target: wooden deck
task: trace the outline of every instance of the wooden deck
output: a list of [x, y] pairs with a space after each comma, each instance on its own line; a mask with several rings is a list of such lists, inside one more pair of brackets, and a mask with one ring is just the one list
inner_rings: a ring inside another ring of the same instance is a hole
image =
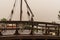
[[33, 40], [38, 39], [42, 39], [46, 40], [51, 39], [58, 39], [56, 40], [60, 39], [60, 36], [56, 36], [44, 35], [3, 35], [5, 36], [0, 36], [0, 39], [3, 40], [1, 39], [6, 40], [18, 39], [20, 40], [21, 39], [35, 39]]

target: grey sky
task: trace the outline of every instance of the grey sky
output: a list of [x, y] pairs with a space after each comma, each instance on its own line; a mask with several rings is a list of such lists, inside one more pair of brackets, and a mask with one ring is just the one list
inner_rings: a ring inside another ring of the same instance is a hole
[[[34, 19], [37, 21], [59, 21], [58, 18], [58, 16], [56, 16], [60, 13], [58, 13], [60, 9], [60, 0], [27, 0], [29, 5], [35, 16]], [[15, 0], [0, 0], [0, 19], [4, 17], [8, 19], [9, 19], [9, 16], [13, 7], [14, 1]], [[14, 14], [13, 16], [13, 20], [19, 20], [19, 12], [20, 14], [19, 10], [19, 7], [20, 3], [19, 5], [20, 0], [17, 0], [17, 1]], [[27, 20], [26, 7], [25, 3], [24, 2], [23, 0], [23, 20]]]

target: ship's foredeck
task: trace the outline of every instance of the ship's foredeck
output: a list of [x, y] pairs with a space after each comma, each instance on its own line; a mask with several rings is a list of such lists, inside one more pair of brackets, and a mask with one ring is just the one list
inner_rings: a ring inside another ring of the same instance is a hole
[[[49, 22], [37, 22], [37, 21], [32, 22], [32, 21], [0, 21], [0, 30], [3, 30], [4, 31], [4, 30], [17, 30], [15, 31], [14, 35], [2, 35], [1, 32], [0, 33], [1, 36], [0, 36], [0, 39], [5, 39], [8, 40], [8, 39], [34, 39], [35, 40], [35, 39], [46, 39], [47, 40], [47, 39], [60, 39], [60, 24], [57, 23], [49, 23]], [[18, 33], [18, 30], [20, 30], [21, 28], [18, 28], [22, 26], [23, 27], [24, 26], [24, 28], [23, 29], [31, 30], [30, 34], [26, 34], [25, 35], [24, 34], [23, 35]], [[41, 31], [42, 32], [42, 34], [34, 34], [34, 30], [36, 30], [38, 32], [38, 31]], [[8, 28], [9, 25], [8, 24], [12, 24], [12, 25], [10, 25], [10, 28]], [[29, 28], [26, 28], [28, 24], [29, 25]], [[14, 28], [14, 26], [16, 27]], [[4, 28], [2, 28], [3, 26]], [[14, 24], [14, 25], [13, 24]], [[8, 26], [7, 26], [8, 25]], [[4, 26], [5, 26], [5, 27]], [[26, 26], [26, 27], [25, 26]]]

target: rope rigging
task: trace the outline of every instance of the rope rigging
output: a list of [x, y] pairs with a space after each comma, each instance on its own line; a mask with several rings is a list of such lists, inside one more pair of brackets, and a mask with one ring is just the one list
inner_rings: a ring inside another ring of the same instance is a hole
[[[29, 6], [26, 0], [24, 0], [25, 3], [27, 7], [27, 14], [29, 18], [31, 16], [31, 20], [33, 20], [34, 15]], [[14, 9], [16, 5], [16, 0], [15, 0], [11, 13], [9, 21], [11, 21], [14, 13]], [[22, 21], [22, 0], [21, 0], [20, 9], [20, 21]], [[30, 15], [30, 14], [31, 14], [32, 15]]]
[[26, 0], [24, 0], [26, 4], [26, 5], [30, 12], [32, 16], [33, 18], [34, 16], [34, 15], [29, 6]]
[[[33, 21], [34, 20], [33, 17], [34, 17], [34, 15], [33, 12], [31, 10], [26, 0], [23, 1], [26, 3], [27, 9], [29, 9], [27, 10], [27, 13], [29, 17], [31, 12], [31, 13], [32, 16], [31, 16], [31, 21]], [[29, 13], [30, 10], [30, 13]], [[28, 10], [29, 10], [29, 11]]]
[[12, 11], [11, 12], [10, 18], [9, 21], [11, 21], [14, 11], [15, 6], [16, 2], [16, 0], [15, 0]]

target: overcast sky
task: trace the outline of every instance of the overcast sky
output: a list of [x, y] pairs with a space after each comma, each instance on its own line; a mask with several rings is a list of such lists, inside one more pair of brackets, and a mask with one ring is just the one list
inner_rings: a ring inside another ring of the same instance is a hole
[[[58, 16], [60, 8], [60, 0], [27, 0], [28, 3], [30, 7], [33, 12], [34, 16], [35, 14], [34, 19], [36, 21], [49, 21], [47, 22], [57, 21], [55, 22], [59, 21], [58, 18]], [[14, 1], [16, 0], [0, 0], [0, 19], [4, 17], [5, 18], [9, 19], [10, 14], [13, 7]], [[20, 0], [17, 0], [15, 8], [15, 11], [13, 16], [13, 20], [19, 20], [20, 10]], [[23, 20], [28, 20], [28, 15], [27, 17], [26, 9], [27, 9], [25, 4], [23, 0]]]

